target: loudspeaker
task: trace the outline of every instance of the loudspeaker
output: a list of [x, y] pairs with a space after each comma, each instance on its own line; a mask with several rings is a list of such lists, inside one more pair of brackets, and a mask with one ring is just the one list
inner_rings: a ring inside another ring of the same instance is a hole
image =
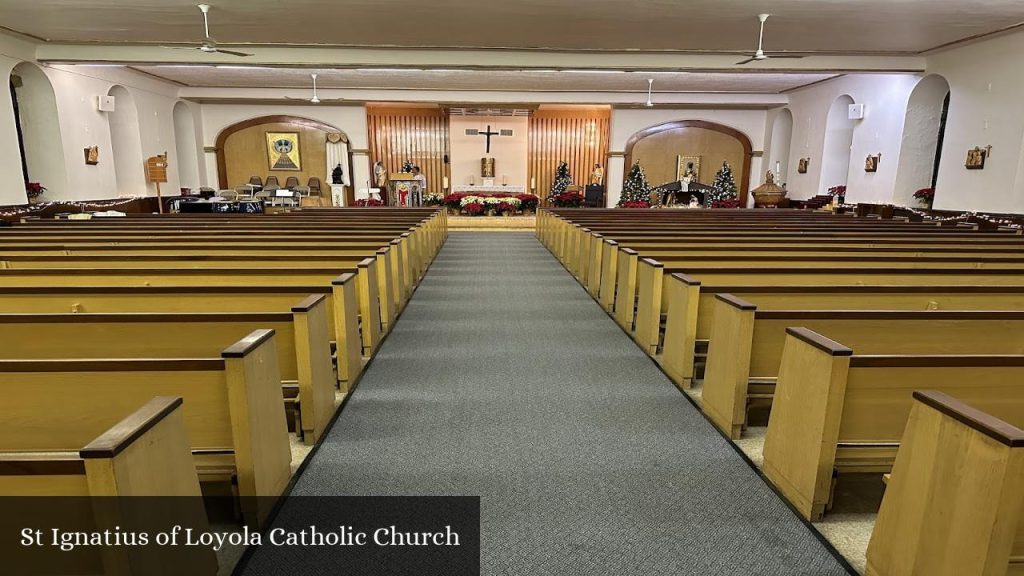
[[855, 120], [859, 120], [864, 118], [865, 112], [865, 104], [849, 104], [849, 110], [848, 119]]
[[102, 112], [115, 112], [115, 97], [108, 95], [101, 95], [97, 97], [97, 109]]

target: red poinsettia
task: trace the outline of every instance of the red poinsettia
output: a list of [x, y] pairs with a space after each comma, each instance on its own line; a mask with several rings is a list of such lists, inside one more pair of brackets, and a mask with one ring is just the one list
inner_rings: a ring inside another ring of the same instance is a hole
[[552, 198], [552, 203], [557, 207], [568, 207], [573, 208], [581, 206], [584, 200], [584, 195], [576, 192], [564, 192], [557, 195]]
[[723, 200], [716, 200], [711, 203], [711, 208], [724, 208], [728, 209], [735, 208], [739, 208], [740, 204], [738, 199], [727, 199]]
[[916, 191], [913, 195], [914, 198], [928, 202], [933, 201], [935, 194], [934, 188], [923, 188]]
[[847, 185], [838, 185], [840, 186], [835, 186], [828, 189], [828, 194], [832, 196], [845, 196], [847, 189]]
[[29, 199], [33, 199], [37, 198], [43, 194], [47, 189], [38, 182], [25, 182], [26, 194]]
[[355, 206], [360, 207], [379, 207], [384, 205], [382, 201], [374, 198], [368, 199], [360, 199], [355, 202]]
[[468, 215], [477, 216], [483, 214], [485, 210], [485, 208], [483, 204], [477, 202], [473, 202], [461, 207]]
[[650, 208], [650, 203], [646, 201], [629, 201], [621, 203], [620, 208], [626, 208], [641, 209]]
[[504, 202], [498, 204], [498, 212], [504, 213], [507, 212], [511, 212], [513, 213], [517, 211], [517, 207], [511, 204]]

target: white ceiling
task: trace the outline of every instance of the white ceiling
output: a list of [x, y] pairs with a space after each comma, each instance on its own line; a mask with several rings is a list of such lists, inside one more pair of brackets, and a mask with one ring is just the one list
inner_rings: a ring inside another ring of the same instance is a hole
[[295, 68], [184, 66], [134, 66], [137, 70], [185, 85], [195, 87], [252, 88], [311, 88], [310, 72], [316, 72], [318, 88], [327, 89], [478, 90], [494, 90], [518, 92], [647, 92], [647, 78], [653, 78], [655, 93], [677, 92], [778, 93], [831, 78], [836, 74], [724, 73], [653, 72], [597, 72], [477, 70], [397, 70], [393, 69], [313, 70]]
[[[287, 44], [343, 46], [472, 47], [546, 48], [563, 50], [752, 51], [756, 45], [758, 12], [771, 11], [765, 38], [766, 50], [837, 53], [914, 53], [1024, 23], [1024, 0], [725, 0], [433, 0], [212, 0], [212, 34], [223, 44]], [[58, 43], [133, 43], [162, 44], [199, 41], [202, 36], [201, 16], [191, 0], [15, 0], [0, 0], [0, 26]]]

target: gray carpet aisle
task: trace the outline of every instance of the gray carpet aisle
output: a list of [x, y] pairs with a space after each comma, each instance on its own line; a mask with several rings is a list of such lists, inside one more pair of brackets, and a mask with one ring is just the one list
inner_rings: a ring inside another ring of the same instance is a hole
[[844, 569], [530, 233], [453, 233], [339, 419], [295, 486], [294, 495], [480, 495], [482, 500], [482, 564], [483, 574], [528, 576], [700, 574], [847, 574]]

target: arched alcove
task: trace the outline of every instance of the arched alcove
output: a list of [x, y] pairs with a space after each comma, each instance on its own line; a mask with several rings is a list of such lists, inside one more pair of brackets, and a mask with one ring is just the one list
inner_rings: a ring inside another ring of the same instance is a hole
[[197, 188], [201, 185], [199, 166], [200, 159], [198, 150], [194, 118], [192, 111], [185, 102], [177, 102], [173, 109], [173, 117], [175, 141], [176, 160], [178, 165], [179, 185], [184, 188]]
[[699, 120], [680, 120], [649, 127], [636, 133], [627, 141], [625, 151], [626, 171], [638, 160], [644, 168], [650, 184], [654, 186], [677, 180], [677, 156], [699, 156], [701, 165], [698, 181], [705, 184], [711, 184], [723, 161], [727, 160], [733, 168], [735, 180], [738, 188], [740, 205], [745, 206], [749, 190], [752, 147], [749, 137], [740, 131], [725, 125]]
[[843, 94], [834, 101], [828, 113], [823, 150], [821, 179], [819, 185], [819, 194], [825, 194], [829, 188], [837, 186], [845, 186], [848, 182], [851, 160], [851, 150], [853, 141], [855, 122], [849, 118], [849, 106], [855, 103], [852, 97]]
[[[347, 134], [335, 126], [309, 118], [286, 115], [272, 115], [253, 118], [233, 124], [225, 128], [218, 134], [215, 147], [216, 151], [219, 187], [224, 188], [235, 187], [248, 182], [250, 177], [257, 176], [264, 180], [269, 175], [277, 176], [280, 183], [285, 183], [287, 176], [296, 176], [304, 186], [310, 176], [320, 178], [324, 187], [324, 194], [328, 196], [333, 166], [328, 166], [328, 156], [335, 157], [338, 153], [330, 150], [331, 146], [342, 146], [344, 151], [343, 173], [351, 183], [352, 155]], [[269, 162], [265, 132], [295, 132], [299, 134], [299, 149], [302, 160], [301, 170], [284, 172], [272, 171]], [[327, 143], [327, 137], [329, 133], [340, 134], [339, 143]]]
[[793, 127], [793, 117], [791, 111], [787, 108], [783, 108], [776, 115], [772, 126], [770, 155], [768, 164], [763, 169], [772, 171], [776, 176], [776, 182], [782, 184], [788, 182], [789, 166]]
[[68, 198], [66, 166], [55, 95], [50, 79], [36, 64], [23, 62], [13, 67], [10, 80], [13, 87], [13, 97], [16, 113], [16, 124], [18, 128], [25, 176], [28, 181], [38, 182], [48, 189], [42, 200], [62, 200]]
[[111, 155], [113, 159], [117, 196], [145, 196], [147, 192], [138, 115], [134, 100], [130, 92], [122, 86], [114, 85], [107, 93], [115, 99], [115, 110], [107, 113], [111, 139]]
[[914, 206], [917, 202], [912, 196], [916, 190], [934, 186], [945, 127], [945, 117], [950, 102], [950, 87], [945, 78], [939, 75], [929, 75], [919, 81], [910, 95], [907, 106], [893, 201], [898, 204]]

